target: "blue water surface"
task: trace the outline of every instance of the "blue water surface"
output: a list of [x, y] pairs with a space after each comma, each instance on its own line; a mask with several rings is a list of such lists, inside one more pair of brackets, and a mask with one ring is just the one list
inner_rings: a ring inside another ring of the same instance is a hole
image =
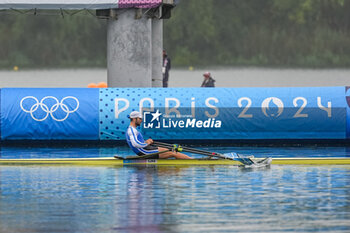
[[[31, 165], [27, 166], [0, 166], [0, 232], [162, 232], [350, 232], [350, 166], [340, 165], [335, 166], [273, 165], [269, 168], [251, 170], [232, 166], [120, 166], [113, 167], [75, 166], [50, 166]], [[1, 158], [18, 157], [33, 158], [78, 157], [107, 157], [116, 153], [122, 155], [131, 155], [129, 149], [125, 147], [113, 148], [2, 148]], [[278, 156], [292, 155], [297, 157], [314, 156], [345, 157], [350, 155], [347, 149], [342, 147], [326, 148], [274, 148], [270, 147], [240, 148], [217, 148], [207, 147], [207, 149], [223, 152], [234, 150], [240, 153], [252, 154], [263, 157], [267, 154]]]
[[[114, 147], [40, 147], [2, 147], [0, 151], [0, 158], [8, 159], [21, 158], [80, 158], [103, 157], [112, 157], [116, 155], [124, 157], [126, 156], [135, 155], [133, 151], [127, 146], [118, 146]], [[236, 152], [243, 155], [253, 155], [256, 157], [267, 157], [269, 156], [273, 158], [288, 157], [350, 157], [350, 147], [321, 147], [317, 146], [301, 147], [259, 147], [255, 146], [237, 147], [226, 147], [204, 146], [195, 146], [195, 148], [207, 151], [223, 153]], [[199, 158], [204, 156], [191, 153], [186, 153], [193, 157]]]

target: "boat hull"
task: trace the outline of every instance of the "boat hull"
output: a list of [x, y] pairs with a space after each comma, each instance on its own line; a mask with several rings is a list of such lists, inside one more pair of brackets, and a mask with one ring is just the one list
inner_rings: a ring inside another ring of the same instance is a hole
[[[0, 159], [0, 165], [68, 165], [91, 166], [115, 166], [138, 165], [183, 165], [238, 165], [242, 164], [237, 161], [221, 159], [203, 160], [196, 159], [192, 160], [158, 159], [130, 160], [125, 160], [117, 159], [110, 157], [105, 158], [74, 158], [52, 159]], [[273, 165], [350, 165], [350, 158], [275, 158], [271, 161]], [[254, 160], [259, 160], [259, 158], [255, 158]]]

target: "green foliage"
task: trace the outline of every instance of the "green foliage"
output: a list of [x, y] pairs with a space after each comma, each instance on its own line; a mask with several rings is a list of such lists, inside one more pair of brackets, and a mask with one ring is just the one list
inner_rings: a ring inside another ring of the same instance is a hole
[[106, 62], [106, 22], [98, 19], [86, 12], [74, 16], [64, 15], [66, 16], [40, 14], [35, 16], [26, 14], [0, 14], [0, 68], [11, 68], [16, 65], [22, 68], [45, 67], [70, 67], [105, 66]]
[[[172, 13], [172, 18], [164, 21], [164, 46], [171, 58], [173, 66], [262, 66], [293, 67], [350, 67], [350, 0], [182, 0]], [[106, 67], [106, 43], [107, 25], [106, 21], [97, 19], [86, 11], [70, 16], [61, 17], [57, 11], [55, 17], [44, 14], [34, 15], [11, 14], [7, 11], [0, 12], [0, 68], [10, 69], [14, 66], [33, 68], [40, 67]]]
[[173, 65], [186, 66], [200, 66], [217, 65], [240, 66], [287, 66], [310, 67], [350, 67], [350, 0], [244, 0], [182, 0], [173, 13], [174, 17], [165, 22], [164, 36], [165, 46], [173, 60]]

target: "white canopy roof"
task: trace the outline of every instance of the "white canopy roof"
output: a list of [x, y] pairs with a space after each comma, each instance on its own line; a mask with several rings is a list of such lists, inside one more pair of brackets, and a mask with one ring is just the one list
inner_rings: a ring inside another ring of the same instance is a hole
[[81, 9], [99, 9], [122, 8], [135, 8], [133, 7], [142, 8], [151, 8], [159, 6], [162, 2], [162, 0], [0, 0], [0, 9], [53, 9], [51, 10], [58, 9], [76, 10]]

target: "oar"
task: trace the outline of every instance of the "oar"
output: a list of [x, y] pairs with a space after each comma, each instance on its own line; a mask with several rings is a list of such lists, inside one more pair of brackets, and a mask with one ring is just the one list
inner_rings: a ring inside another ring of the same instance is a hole
[[[216, 157], [218, 156], [214, 156], [216, 153], [200, 150], [193, 148], [185, 147], [181, 147], [184, 149], [188, 152], [193, 153], [204, 155]], [[157, 141], [154, 141], [153, 145], [159, 146], [170, 149], [171, 150], [177, 149], [177, 150], [181, 148], [175, 148], [173, 147], [178, 145], [174, 144], [170, 144]], [[107, 132], [103, 132], [103, 134], [105, 134], [111, 137], [115, 137], [114, 138], [117, 136], [111, 134]]]
[[187, 152], [200, 154], [203, 155], [212, 156], [216, 156], [214, 155], [219, 153], [212, 152], [201, 150], [194, 148], [186, 147], [175, 144], [170, 144], [157, 141], [153, 143], [154, 145], [167, 148], [176, 150], [180, 151], [182, 150]]
[[238, 154], [234, 152], [222, 154], [220, 153], [206, 151], [188, 147], [182, 147], [178, 145], [174, 144], [170, 144], [156, 141], [158, 142], [153, 143], [154, 145], [171, 149], [171, 148], [176, 150], [179, 151], [186, 151], [191, 153], [195, 153], [223, 159], [235, 160], [240, 162], [246, 166], [253, 166], [257, 167], [266, 166], [270, 164], [272, 160], [270, 157], [265, 158], [260, 161], [256, 162], [252, 160], [253, 159], [247, 157], [243, 157]]

